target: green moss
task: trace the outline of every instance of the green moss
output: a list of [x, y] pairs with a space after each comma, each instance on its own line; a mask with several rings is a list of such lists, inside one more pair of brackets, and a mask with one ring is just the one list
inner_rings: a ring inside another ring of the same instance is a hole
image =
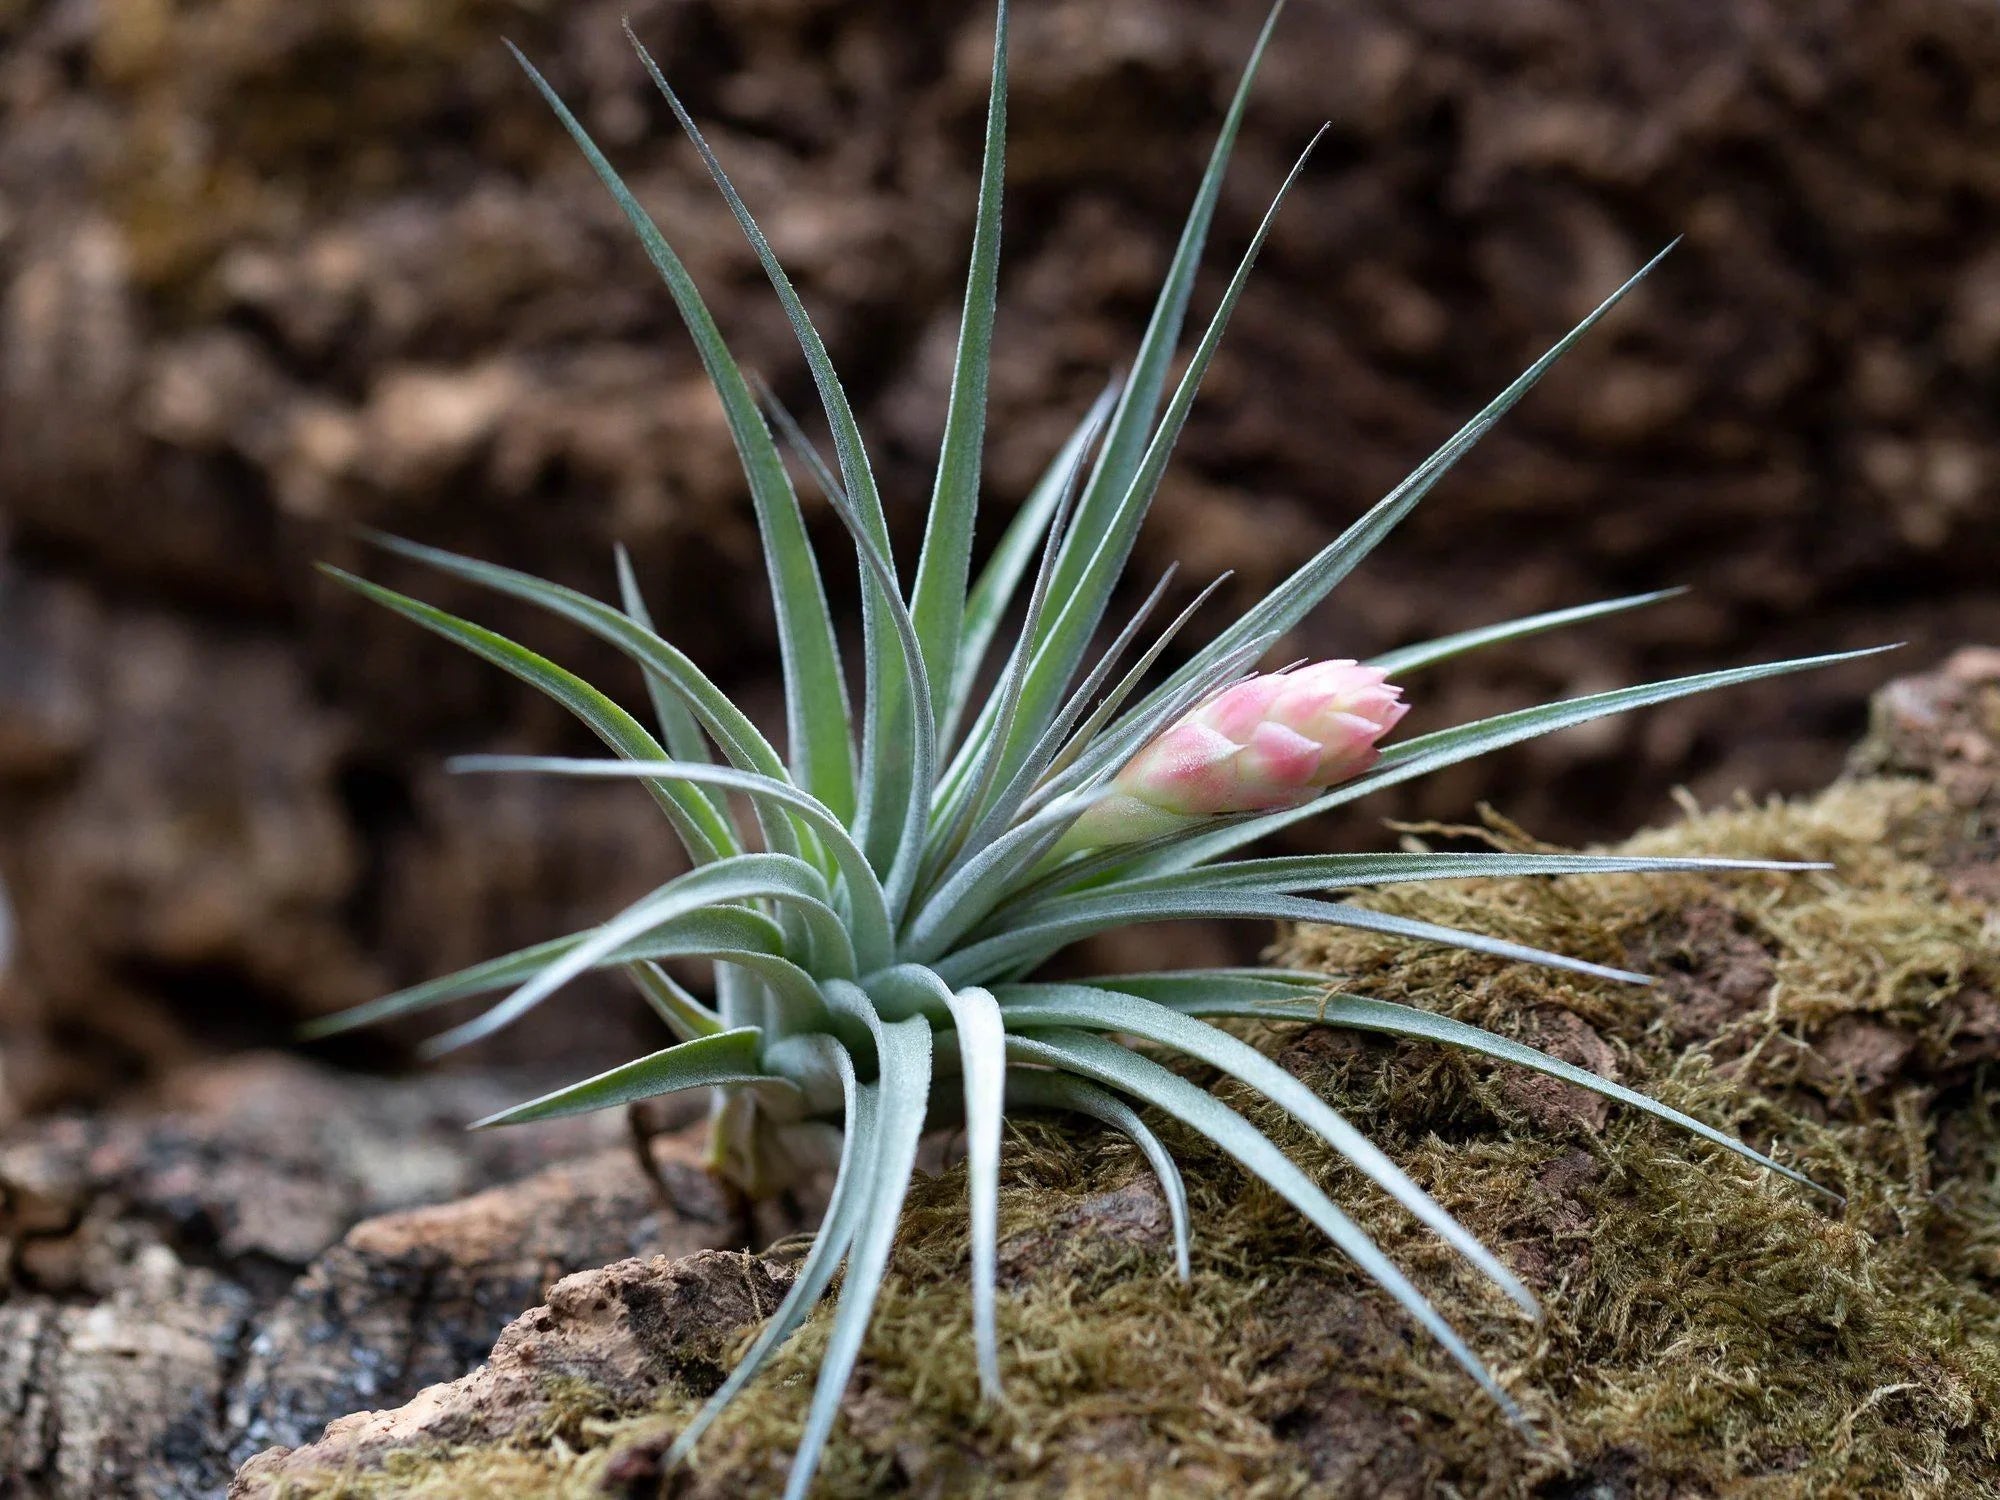
[[[869, 1345], [821, 1476], [818, 1494], [1534, 1495], [1943, 1496], [2000, 1493], [2000, 1136], [1976, 1059], [2000, 1038], [1991, 1012], [2000, 983], [1990, 911], [1953, 899], [1933, 869], [1958, 815], [1922, 785], [1846, 783], [1806, 803], [1732, 807], [1632, 840], [1627, 849], [1830, 860], [1836, 872], [1795, 878], [1628, 877], [1405, 888], [1375, 899], [1385, 907], [1667, 975], [1643, 991], [1321, 929], [1291, 934], [1279, 954], [1365, 994], [1414, 1002], [1574, 1053], [1691, 1112], [1738, 1130], [1848, 1195], [1839, 1208], [1664, 1127], [1478, 1060], [1304, 1027], [1251, 1031], [1368, 1131], [1543, 1293], [1548, 1318], [1534, 1327], [1371, 1189], [1241, 1089], [1223, 1090], [1334, 1190], [1488, 1359], [1535, 1421], [1536, 1442], [1509, 1428], [1454, 1367], [1285, 1206], [1190, 1137], [1176, 1135], [1195, 1202], [1195, 1284], [1173, 1282], [1144, 1164], [1119, 1141], [1028, 1124], [1010, 1134], [1003, 1215], [1008, 1402], [990, 1410], [977, 1401], [964, 1279], [964, 1180], [956, 1170], [918, 1184]], [[653, 1413], [580, 1420], [505, 1448], [429, 1454], [316, 1495], [593, 1495], [630, 1452], [655, 1449], [686, 1412], [688, 1395]], [[825, 1321], [823, 1310], [698, 1451], [691, 1493], [752, 1496], [775, 1488], [798, 1430]], [[1527, 841], [1497, 819], [1480, 836], [1511, 847]]]

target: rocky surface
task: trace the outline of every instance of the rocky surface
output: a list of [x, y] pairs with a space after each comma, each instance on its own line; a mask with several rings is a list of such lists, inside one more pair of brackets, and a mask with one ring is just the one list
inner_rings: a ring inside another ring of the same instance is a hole
[[[913, 537], [941, 408], [974, 175], [986, 15], [870, 0], [382, 4], [33, 0], [0, 9], [0, 871], [19, 911], [22, 956], [0, 1012], [13, 1106], [104, 1095], [108, 1085], [604, 911], [663, 872], [642, 804], [613, 790], [450, 786], [433, 769], [447, 751], [578, 744], [525, 690], [316, 582], [309, 560], [362, 561], [344, 528], [364, 521], [605, 588], [612, 540], [632, 545], [671, 633], [770, 719], [772, 646], [747, 507], [697, 366], [622, 224], [496, 42], [507, 33], [543, 62], [671, 229], [738, 349], [798, 406], [810, 399], [781, 317], [617, 32], [623, 10], [664, 59], [768, 222], [845, 369], [878, 454], [899, 537]], [[1688, 236], [1652, 285], [1569, 362], [1309, 628], [1299, 650], [1344, 654], [1535, 608], [1687, 580], [1701, 596], [1437, 675], [1422, 695], [1441, 721], [1544, 695], [1796, 649], [1997, 636], [1993, 383], [2000, 352], [2000, 19], [1983, 0], [1763, 0], [1737, 5], [1294, 3], [1220, 211], [1217, 264], [1241, 246], [1286, 162], [1323, 118], [1333, 128], [1276, 231], [1140, 551], [1142, 575], [1180, 559], [1185, 590], [1232, 566], [1236, 604], [1356, 513], [1659, 244]], [[1010, 504], [1134, 338], [1260, 0], [1022, 0], [990, 491]], [[1550, 837], [1586, 837], [1662, 814], [1665, 785], [1807, 789], [1832, 770], [1867, 666], [1596, 727], [1411, 788], [1394, 810], [1453, 815], [1489, 792]], [[612, 1055], [635, 1013], [605, 1006], [587, 1023], [531, 1023], [511, 1054]], [[507, 608], [432, 589], [624, 686], [602, 655]]]
[[[692, 1137], [667, 1135], [652, 1144], [661, 1186], [649, 1183], [610, 1116], [529, 1132], [466, 1135], [464, 1123], [519, 1094], [497, 1080], [401, 1082], [348, 1078], [277, 1056], [251, 1054], [170, 1078], [151, 1102], [123, 1113], [41, 1121], [0, 1141], [0, 1494], [91, 1500], [106, 1496], [193, 1497], [218, 1494], [236, 1463], [272, 1443], [300, 1444], [345, 1410], [401, 1400], [476, 1363], [502, 1326], [563, 1273], [638, 1253], [683, 1254], [742, 1241], [739, 1214], [710, 1187]], [[766, 1216], [759, 1238], [783, 1231], [789, 1220]]]
[[1874, 698], [1870, 732], [1849, 761], [1856, 774], [1911, 776], [1935, 782], [1962, 816], [1943, 852], [1942, 864], [1953, 892], [2000, 905], [2000, 649], [1968, 648], [1952, 655], [1937, 672], [1896, 680]]
[[[543, 1431], [558, 1421], [568, 1381], [585, 1385], [590, 1403], [612, 1410], [649, 1405], [676, 1382], [712, 1389], [724, 1379], [729, 1351], [741, 1330], [773, 1312], [791, 1284], [784, 1264], [738, 1252], [703, 1251], [681, 1258], [633, 1259], [567, 1277], [548, 1290], [546, 1304], [529, 1308], [507, 1327], [484, 1364], [461, 1380], [431, 1387], [406, 1406], [390, 1411], [364, 1411], [332, 1423], [317, 1441], [293, 1450], [271, 1449], [246, 1463], [231, 1488], [232, 1495], [267, 1494], [288, 1475], [376, 1464], [392, 1452], [456, 1443], [489, 1442], [514, 1433]], [[629, 1459], [621, 1466], [633, 1478], [637, 1462]]]

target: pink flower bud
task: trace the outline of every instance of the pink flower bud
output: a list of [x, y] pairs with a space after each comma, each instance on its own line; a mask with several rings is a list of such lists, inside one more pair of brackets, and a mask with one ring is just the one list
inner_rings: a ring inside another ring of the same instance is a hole
[[1187, 714], [1141, 749], [1115, 777], [1109, 795], [1089, 808], [1062, 842], [1063, 850], [1146, 840], [1222, 814], [1267, 811], [1292, 806], [1369, 768], [1379, 758], [1375, 743], [1401, 720], [1408, 708], [1381, 670], [1338, 659], [1237, 682]]

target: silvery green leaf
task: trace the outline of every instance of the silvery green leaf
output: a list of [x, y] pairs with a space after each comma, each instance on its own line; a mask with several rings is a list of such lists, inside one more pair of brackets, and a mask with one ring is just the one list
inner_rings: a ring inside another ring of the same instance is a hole
[[[911, 613], [922, 643], [929, 680], [948, 689], [957, 668], [978, 502], [1000, 250], [1002, 185], [1007, 111], [1007, 2], [997, 0], [988, 107], [972, 251], [945, 424], [924, 539], [911, 596]], [[948, 692], [937, 703], [940, 730]]]
[[684, 1041], [715, 1034], [725, 1029], [719, 1016], [698, 1000], [657, 963], [648, 961], [627, 965], [626, 969], [647, 1004], [678, 1037]]
[[1087, 980], [1091, 986], [1139, 996], [1194, 1015], [1210, 1013], [1202, 1007], [1219, 1000], [1246, 1004], [1262, 1000], [1287, 1002], [1328, 993], [1331, 982], [1328, 975], [1316, 971], [1253, 967], [1214, 968], [1093, 975]]
[[[589, 937], [587, 931], [545, 941], [316, 1020], [300, 1029], [308, 1040], [330, 1036], [517, 984], [571, 953]], [[756, 950], [775, 953], [782, 947], [783, 933], [775, 921], [757, 912], [727, 905], [693, 912], [603, 960], [602, 967], [670, 957], [733, 957]]]
[[[1054, 586], [1055, 597], [1069, 599], [1081, 590], [1097, 556], [1097, 543], [1116, 532], [1149, 452], [1155, 418], [1179, 343], [1227, 165], [1242, 124], [1256, 76], [1283, 9], [1284, 0], [1275, 0], [1242, 70], [1140, 344], [1129, 378], [1122, 385], [1098, 459], [1086, 487], [1071, 543], [1064, 548]], [[1028, 736], [1016, 731], [1015, 740], [1030, 738], [1046, 723], [1095, 625], [1067, 632], [1077, 638], [1063, 646], [1068, 664], [1052, 663], [1027, 719]], [[972, 737], [990, 732], [991, 719], [983, 712]], [[1044, 637], [1064, 621], [1061, 615], [1044, 625]], [[1021, 757], [1014, 753], [1005, 764], [1010, 771]]]
[[[988, 811], [988, 801], [1019, 702], [1034, 633], [1042, 617], [1056, 553], [1070, 501], [1081, 472], [1082, 451], [1064, 478], [1058, 507], [1031, 591], [1019, 638], [990, 700], [995, 709], [991, 731], [986, 737], [967, 741], [941, 786], [936, 800], [942, 820], [936, 852], [940, 862], [953, 856], [975, 818]], [[991, 809], [993, 820], [1010, 821], [1013, 809], [1007, 806], [1004, 799]]]
[[1078, 727], [1077, 723], [1165, 593], [1175, 573], [1171, 566], [1032, 746], [966, 842], [972, 848], [983, 847], [1004, 828], [1063, 794], [1065, 784], [1059, 773], [1089, 743], [1103, 723], [1222, 580], [1209, 584], [1168, 626]]
[[[583, 680], [504, 637], [427, 604], [322, 563], [319, 571], [367, 598], [469, 650], [547, 694], [588, 726], [608, 747], [628, 760], [664, 760], [663, 749], [630, 714]], [[665, 811], [694, 863], [703, 864], [742, 850], [726, 818], [703, 798], [655, 778], [647, 778], [648, 790]]]
[[[706, 763], [714, 761], [707, 738], [680, 696], [664, 678], [650, 668], [643, 671], [649, 699], [670, 759]], [[645, 630], [658, 634], [626, 548], [621, 544], [613, 548], [621, 605], [628, 617]], [[702, 793], [726, 817], [728, 813], [726, 797], [719, 789], [709, 788]]]
[[[940, 847], [935, 867], [927, 870], [919, 891], [927, 900], [941, 881], [951, 878], [978, 850], [985, 848], [1007, 828], [1020, 821], [1024, 807], [1050, 760], [1062, 745], [1069, 728], [1162, 595], [1171, 577], [1171, 568], [1052, 723], [1041, 735], [975, 824], [955, 845]], [[996, 752], [1004, 742], [1004, 733], [999, 723], [982, 721], [989, 732], [985, 739], [969, 739], [960, 759], [968, 764], [976, 746], [996, 770], [1000, 761]], [[1019, 642], [1009, 664], [1010, 675], [1023, 659]], [[958, 789], [948, 778], [943, 795], [951, 797]], [[1040, 618], [1040, 607], [1030, 611], [1030, 621]], [[1018, 683], [1013, 693], [1018, 702]]]
[[1525, 396], [1555, 362], [1643, 280], [1673, 247], [1671, 243], [1623, 284], [1360, 519], [1223, 632], [1157, 691], [1167, 693], [1216, 657], [1252, 636], [1284, 632], [1296, 625], [1379, 544], [1501, 417]]
[[891, 926], [881, 887], [861, 850], [830, 810], [789, 783], [727, 767], [669, 761], [627, 762], [554, 757], [468, 756], [454, 759], [450, 768], [464, 772], [524, 773], [616, 779], [649, 778], [723, 787], [788, 810], [821, 839], [836, 865], [842, 881], [841, 893], [848, 905], [848, 926], [858, 966], [864, 972], [888, 963], [893, 953]]
[[1006, 1065], [1005, 1032], [999, 1007], [990, 991], [972, 986], [945, 995], [958, 1040], [964, 1084], [970, 1224], [970, 1250], [976, 1359], [982, 1390], [988, 1399], [998, 1401], [1001, 1395], [996, 1306], [999, 1174]]
[[1472, 629], [1393, 650], [1371, 659], [1369, 665], [1403, 678], [1426, 667], [1492, 645], [1523, 638], [1637, 608], [1687, 593], [1686, 587], [1676, 587], [1580, 606], [1575, 606]]
[[827, 985], [827, 1003], [852, 1021], [865, 1025], [873, 1036], [878, 1055], [880, 1099], [875, 1162], [849, 1256], [844, 1281], [785, 1492], [785, 1500], [804, 1500], [861, 1348], [886, 1271], [925, 1118], [931, 1083], [932, 1035], [929, 1023], [919, 1017], [883, 1023], [864, 992], [839, 980]]
[[1108, 418], [1119, 389], [1115, 383], [1106, 388], [1067, 439], [1004, 532], [966, 600], [957, 670], [951, 679], [948, 712], [940, 732], [940, 743], [951, 744], [971, 697], [987, 653], [1019, 585], [1053, 521], [1064, 492], [1063, 478], [1088, 447], [1094, 434]]
[[[1012, 909], [1025, 893], [1038, 893], [1046, 887], [1070, 886], [1070, 865], [1049, 866], [1065, 857], [1057, 846], [1064, 830], [1091, 802], [1109, 793], [1108, 786], [1086, 786], [1094, 763], [1078, 763], [1063, 774], [1047, 773], [1032, 794], [1022, 798], [1022, 785], [1040, 770], [1035, 761], [1043, 747], [1037, 746], [996, 804], [996, 811], [1012, 806], [1015, 830], [1047, 827], [1050, 815], [1059, 820], [1050, 833], [1028, 844], [1010, 842], [990, 818], [975, 829], [959, 859], [945, 869], [943, 887], [926, 897], [925, 908], [932, 914], [921, 956], [934, 956], [939, 940], [955, 941], [996, 909]], [[1162, 726], [1205, 692], [1190, 690], [1184, 700], [1170, 700], [1158, 709]], [[978, 900], [951, 901], [950, 892], [966, 888], [969, 881], [978, 892]], [[1059, 726], [1044, 738], [1044, 746], [1060, 742]], [[977, 861], [982, 865], [975, 878], [967, 869]], [[1141, 720], [1142, 733], [1149, 721]]]
[[[1831, 868], [1824, 864], [1711, 857], [1639, 857], [1594, 855], [1445, 852], [1285, 856], [1198, 866], [1191, 870], [1115, 881], [1096, 887], [1092, 895], [1105, 896], [1184, 891], [1251, 891], [1282, 895], [1312, 890], [1354, 889], [1391, 884], [1440, 880], [1658, 873], [1798, 872]], [[1020, 909], [1020, 916], [1055, 906], [1068, 898], [1061, 896]]]
[[761, 1033], [755, 1028], [742, 1028], [686, 1041], [478, 1120], [470, 1128], [477, 1129], [551, 1119], [610, 1108], [689, 1089], [734, 1084], [753, 1085], [797, 1095], [791, 1082], [765, 1072], [761, 1064]]
[[983, 983], [1003, 974], [1022, 959], [1043, 957], [1080, 938], [1111, 928], [1145, 922], [1204, 919], [1245, 919], [1327, 924], [1389, 934], [1628, 983], [1651, 984], [1646, 976], [1470, 932], [1341, 903], [1254, 892], [1183, 890], [1120, 895], [1094, 893], [1051, 904], [1039, 914], [1003, 915], [1003, 930], [957, 948], [934, 964], [941, 977], [951, 984]]
[[1198, 999], [1194, 983], [1177, 995], [1159, 994], [1160, 1002], [1191, 1016], [1245, 1016], [1268, 1021], [1297, 1020], [1436, 1042], [1524, 1066], [1662, 1119], [1772, 1171], [1837, 1200], [1839, 1195], [1727, 1134], [1632, 1089], [1487, 1030], [1408, 1006], [1343, 994], [1323, 994], [1313, 999], [1235, 991], [1211, 986], [1207, 995]]
[[1213, 356], [1278, 212], [1318, 140], [1317, 134], [1285, 178], [1237, 267], [1123, 495], [1098, 526], [1096, 517], [1081, 511], [1070, 538], [1084, 560], [1078, 573], [1058, 575], [1054, 595], [1062, 603], [1041, 634], [1024, 687], [1022, 705], [1006, 766], [1010, 770], [1058, 710], [1078, 664], [1100, 622]]
[[937, 957], [989, 913], [1000, 896], [1038, 862], [1090, 804], [1092, 796], [1068, 797], [1038, 812], [982, 848], [970, 850], [964, 863], [919, 906], [908, 924], [899, 951], [906, 957], [923, 963]]
[[1219, 658], [1207, 671], [1190, 679], [1175, 693], [1153, 699], [1122, 717], [1108, 729], [1095, 729], [1087, 741], [1080, 730], [1054, 763], [1026, 807], [1034, 808], [1046, 800], [1108, 778], [1153, 737], [1212, 696], [1240, 679], [1276, 639], [1262, 636]]
[[[812, 375], [833, 438], [844, 494], [862, 528], [893, 572], [893, 552], [879, 491], [853, 409], [822, 340], [786, 272], [698, 126], [628, 23], [625, 30], [647, 73], [697, 151], [776, 292]], [[886, 871], [897, 856], [907, 803], [916, 794], [900, 756], [879, 750], [871, 756], [867, 747], [899, 745], [907, 732], [902, 719], [913, 711], [910, 699], [897, 693], [899, 648], [883, 609], [890, 597], [900, 602], [900, 591], [892, 587], [885, 598], [870, 570], [863, 568], [864, 628], [871, 692], [865, 715], [857, 836], [878, 869]]]
[[[902, 721], [910, 739], [910, 755], [906, 767], [907, 793], [900, 831], [891, 857], [885, 893], [893, 915], [899, 915], [906, 904], [922, 858], [923, 838], [930, 806], [925, 793], [936, 781], [937, 737], [932, 711], [931, 681], [914, 619], [902, 601], [890, 561], [865, 530], [838, 480], [826, 471], [816, 452], [776, 397], [766, 390], [762, 396], [779, 430], [814, 475], [828, 501], [851, 536], [865, 577], [872, 578], [877, 588], [871, 608], [892, 624], [900, 651], [901, 676], [896, 680], [904, 701], [914, 704], [918, 712]], [[864, 739], [864, 762], [873, 765], [888, 752], [875, 738], [872, 718]], [[873, 783], [878, 793], [883, 783]]]
[[[819, 571], [790, 482], [743, 375], [685, 267], [658, 228], [574, 116], [522, 54], [508, 46], [626, 216], [679, 311], [718, 396], [747, 479], [758, 522], [777, 619], [786, 693], [787, 726], [796, 780], [843, 818], [853, 815], [855, 791], [844, 674]], [[675, 759], [699, 759], [672, 745]]]
[[[811, 874], [810, 867], [784, 856], [746, 855], [698, 869], [670, 881], [587, 934], [575, 946], [479, 1016], [435, 1038], [424, 1049], [433, 1056], [468, 1044], [509, 1025], [559, 988], [593, 968], [601, 966], [657, 930], [702, 908], [745, 900], [770, 899], [810, 902], [810, 897], [800, 897], [796, 870]], [[773, 955], [767, 955], [773, 962], [759, 966], [759, 972], [787, 1008], [787, 1033], [824, 1016], [818, 988], [804, 970]], [[837, 931], [838, 925], [827, 908], [821, 909]]]
[[1039, 744], [1024, 765], [1024, 772], [1031, 766], [1035, 777], [1059, 778], [1083, 753], [1097, 745], [1101, 732], [1197, 611], [1232, 575], [1226, 571], [1201, 589], [1102, 698], [1089, 707], [1088, 717], [1080, 717], [1170, 585], [1175, 571], [1170, 567], [1138, 610], [1075, 691], [1045, 734], [1046, 755]]
[[[1283, 8], [1283, 0], [1276, 0], [1244, 64], [1137, 352], [1130, 377], [1123, 386], [1107, 434], [1107, 440], [1089, 482], [1079, 517], [1079, 542], [1105, 534], [1139, 470], [1180, 339], [1213, 216], [1220, 197], [1229, 159], [1244, 119], [1255, 79]], [[1080, 545], [1058, 574], [1058, 594], [1078, 588], [1089, 557], [1089, 547]]]
[[677, 1436], [668, 1456], [669, 1467], [685, 1459], [705, 1431], [761, 1369], [783, 1341], [803, 1322], [836, 1275], [866, 1208], [873, 1201], [872, 1186], [881, 1148], [878, 1120], [879, 1096], [877, 1085], [857, 1083], [850, 1055], [829, 1037], [811, 1039], [821, 1044], [842, 1082], [845, 1105], [843, 1141], [834, 1183], [822, 1223], [788, 1293], [725, 1381]]
[[[519, 572], [382, 534], [368, 532], [369, 539], [383, 549], [508, 596], [524, 600], [579, 625], [657, 675], [677, 692], [732, 766], [789, 783], [786, 766], [748, 717], [681, 652], [610, 606], [571, 589]], [[778, 852], [800, 854], [799, 837], [782, 817], [765, 823], [765, 840]]]
[[[910, 711], [897, 720], [910, 739], [908, 760], [896, 755], [871, 732], [864, 740], [870, 765], [901, 767], [894, 776], [885, 775], [872, 781], [877, 793], [893, 785], [901, 798], [896, 835], [883, 888], [892, 919], [900, 917], [914, 888], [922, 855], [929, 810], [929, 796], [936, 779], [936, 733], [930, 685], [921, 642], [913, 621], [898, 592], [893, 567], [883, 550], [874, 543], [844, 498], [829, 499], [851, 534], [866, 572], [873, 576], [880, 594], [875, 608], [890, 620], [899, 650], [900, 674], [893, 679]], [[863, 801], [879, 811], [885, 805]]]

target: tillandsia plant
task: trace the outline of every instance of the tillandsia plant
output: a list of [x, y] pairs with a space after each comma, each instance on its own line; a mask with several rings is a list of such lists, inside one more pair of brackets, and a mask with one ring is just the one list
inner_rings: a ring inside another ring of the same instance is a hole
[[[1155, 670], [1203, 598], [1148, 636], [1166, 581], [1115, 631], [1106, 618], [1140, 525], [1278, 205], [1257, 229], [1176, 381], [1169, 378], [1225, 167], [1276, 9], [1245, 67], [1130, 373], [1084, 416], [975, 579], [971, 569], [994, 313], [1006, 107], [1006, 5], [999, 10], [969, 277], [936, 477], [908, 590], [891, 551], [887, 514], [848, 398], [799, 297], [719, 161], [635, 36], [640, 58], [720, 189], [790, 317], [832, 432], [831, 469], [743, 372], [669, 242], [540, 74], [521, 63], [627, 216], [684, 320], [724, 409], [759, 523], [783, 655], [785, 753], [654, 628], [622, 553], [616, 605], [509, 570], [389, 538], [389, 550], [574, 621], [643, 668], [658, 732], [558, 665], [459, 617], [340, 572], [352, 587], [545, 691], [610, 747], [615, 759], [467, 758], [458, 769], [637, 779], [693, 867], [603, 923], [381, 999], [335, 1019], [336, 1030], [495, 992], [503, 997], [431, 1043], [437, 1053], [492, 1035], [589, 970], [623, 970], [676, 1044], [482, 1121], [523, 1124], [691, 1089], [713, 1090], [712, 1165], [752, 1194], [834, 1164], [826, 1217], [785, 1300], [674, 1448], [682, 1456], [845, 1271], [787, 1493], [805, 1493], [865, 1337], [926, 1123], [961, 1119], [967, 1139], [972, 1324], [983, 1392], [1002, 1393], [994, 1295], [1002, 1115], [1011, 1108], [1087, 1115], [1131, 1137], [1156, 1172], [1171, 1213], [1177, 1271], [1189, 1275], [1187, 1197], [1175, 1162], [1139, 1111], [1148, 1106], [1201, 1134], [1292, 1203], [1512, 1414], [1511, 1402], [1474, 1353], [1344, 1211], [1246, 1119], [1154, 1058], [1154, 1049], [1197, 1060], [1243, 1082], [1310, 1129], [1531, 1313], [1536, 1301], [1512, 1272], [1328, 1103], [1214, 1019], [1291, 1020], [1415, 1038], [1537, 1070], [1641, 1109], [1801, 1183], [1807, 1179], [1696, 1119], [1507, 1038], [1418, 1009], [1329, 990], [1318, 974], [1230, 969], [1035, 981], [1036, 967], [1068, 943], [1129, 923], [1213, 918], [1329, 923], [1637, 984], [1644, 976], [1327, 898], [1382, 883], [1481, 876], [1802, 868], [1755, 861], [1425, 852], [1246, 858], [1238, 853], [1263, 835], [1436, 768], [1605, 715], [1841, 659], [1828, 656], [1719, 671], [1545, 704], [1391, 743], [1405, 682], [1446, 657], [1652, 603], [1660, 592], [1547, 613], [1396, 650], [1365, 665], [1340, 660], [1258, 675], [1254, 668], [1635, 281], [1627, 283], [1343, 534], [1172, 670]], [[843, 658], [781, 442], [817, 482], [853, 541], [862, 585], [857, 745]], [[664, 965], [689, 959], [713, 963], [713, 1004], [696, 997]]]

